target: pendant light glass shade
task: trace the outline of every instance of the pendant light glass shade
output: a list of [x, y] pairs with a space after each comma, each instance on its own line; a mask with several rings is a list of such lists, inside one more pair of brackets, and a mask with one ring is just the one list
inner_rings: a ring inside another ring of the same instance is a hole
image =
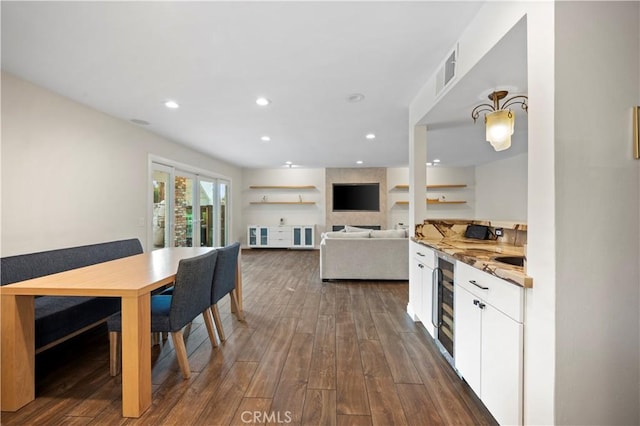
[[524, 95], [513, 96], [507, 99], [500, 106], [500, 101], [508, 96], [508, 91], [495, 91], [488, 95], [493, 104], [484, 103], [477, 106], [472, 110], [471, 114], [474, 124], [482, 111], [488, 111], [485, 116], [486, 140], [491, 144], [495, 151], [500, 151], [508, 149], [511, 145], [511, 137], [514, 132], [515, 117], [509, 107], [515, 104], [521, 104], [523, 110], [528, 113], [528, 97]]
[[499, 110], [485, 115], [486, 135], [486, 140], [491, 144], [495, 151], [499, 151], [507, 149], [511, 146], [511, 136], [514, 131], [514, 116], [512, 111], [507, 109], [508, 110]]

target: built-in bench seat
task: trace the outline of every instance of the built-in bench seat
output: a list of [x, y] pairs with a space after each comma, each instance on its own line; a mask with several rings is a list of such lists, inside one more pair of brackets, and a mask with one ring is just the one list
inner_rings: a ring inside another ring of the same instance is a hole
[[[66, 296], [42, 296], [35, 298], [35, 348], [38, 353], [104, 322], [111, 315], [120, 311], [120, 298], [105, 298]], [[142, 253], [142, 246], [137, 238], [103, 243], [0, 258], [0, 285], [4, 285], [109, 261]]]

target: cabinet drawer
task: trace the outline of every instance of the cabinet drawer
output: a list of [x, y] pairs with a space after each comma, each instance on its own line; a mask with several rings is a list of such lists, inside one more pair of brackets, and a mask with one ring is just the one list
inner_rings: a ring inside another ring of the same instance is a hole
[[291, 233], [292, 231], [292, 227], [290, 226], [271, 226], [268, 228], [270, 233]]
[[275, 226], [273, 227], [269, 227], [269, 239], [270, 243], [280, 240], [289, 240], [289, 244], [291, 242], [293, 234], [292, 227], [288, 226]]
[[461, 261], [456, 262], [455, 282], [486, 303], [491, 305], [516, 321], [522, 323], [523, 319], [524, 289], [520, 287], [488, 274]]
[[268, 245], [271, 247], [290, 247], [292, 244], [290, 239], [271, 239], [270, 237]]
[[423, 245], [412, 241], [410, 245], [410, 257], [417, 259], [421, 263], [430, 268], [433, 269], [435, 268], [435, 252], [434, 250]]

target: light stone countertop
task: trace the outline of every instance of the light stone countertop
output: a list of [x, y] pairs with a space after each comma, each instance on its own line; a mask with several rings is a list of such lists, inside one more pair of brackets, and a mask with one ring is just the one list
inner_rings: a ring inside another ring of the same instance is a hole
[[500, 243], [490, 240], [478, 240], [455, 236], [440, 238], [423, 237], [412, 237], [413, 241], [452, 256], [456, 259], [496, 277], [518, 286], [529, 288], [533, 287], [533, 278], [526, 275], [526, 257], [525, 260], [525, 267], [511, 265], [493, 260], [496, 256], [524, 256], [524, 248], [508, 244]]

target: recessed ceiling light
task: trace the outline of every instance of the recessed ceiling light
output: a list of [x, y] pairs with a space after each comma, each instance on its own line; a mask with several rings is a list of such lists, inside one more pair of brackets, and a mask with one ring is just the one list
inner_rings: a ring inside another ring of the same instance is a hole
[[440, 163], [441, 160], [439, 159], [435, 159], [434, 158], [433, 163]]
[[269, 136], [265, 135], [266, 136], [262, 136], [261, 139], [262, 141], [267, 142], [271, 140]]
[[357, 93], [355, 93], [350, 95], [345, 99], [349, 102], [354, 103], [356, 103], [361, 101], [365, 98], [363, 94]]
[[176, 102], [172, 100], [167, 100], [164, 105], [168, 108], [172, 109], [176, 109], [179, 108], [179, 104]]
[[366, 138], [367, 139], [372, 140], [376, 137], [374, 133], [369, 133], [365, 136]]
[[357, 162], [356, 160], [356, 164], [360, 165], [364, 163], [363, 162], [362, 160], [358, 160]]
[[260, 97], [256, 99], [256, 104], [260, 106], [266, 106], [270, 104], [272, 102], [268, 99], [263, 97]]
[[432, 166], [432, 163], [431, 162], [427, 162], [426, 165], [428, 166]]
[[140, 125], [149, 125], [150, 123], [144, 120], [138, 119], [131, 119], [130, 121], [133, 123]]

